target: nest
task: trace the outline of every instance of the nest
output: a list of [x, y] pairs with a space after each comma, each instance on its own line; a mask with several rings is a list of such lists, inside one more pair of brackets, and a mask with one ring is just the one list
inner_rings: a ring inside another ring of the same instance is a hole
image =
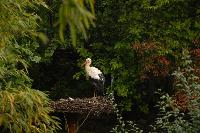
[[91, 98], [78, 98], [72, 99], [73, 98], [61, 99], [60, 100], [51, 102], [51, 104], [50, 104], [53, 109], [58, 112], [62, 112], [74, 114], [87, 114], [89, 113], [94, 116], [98, 116], [104, 114], [109, 114], [113, 113], [113, 108], [112, 101], [105, 97], [95, 97]]

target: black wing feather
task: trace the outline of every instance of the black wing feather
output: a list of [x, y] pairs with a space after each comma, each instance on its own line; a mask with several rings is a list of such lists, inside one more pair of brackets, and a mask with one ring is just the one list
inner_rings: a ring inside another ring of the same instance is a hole
[[95, 88], [97, 92], [97, 95], [105, 95], [104, 90], [104, 88], [105, 78], [103, 74], [99, 74], [100, 79], [98, 80], [99, 79], [95, 79], [90, 77], [90, 80], [92, 84]]

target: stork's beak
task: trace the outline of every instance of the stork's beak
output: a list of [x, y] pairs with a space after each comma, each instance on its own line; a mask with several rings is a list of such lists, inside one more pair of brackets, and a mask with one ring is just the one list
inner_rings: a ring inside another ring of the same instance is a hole
[[80, 66], [83, 67], [84, 67], [86, 63], [86, 61]]

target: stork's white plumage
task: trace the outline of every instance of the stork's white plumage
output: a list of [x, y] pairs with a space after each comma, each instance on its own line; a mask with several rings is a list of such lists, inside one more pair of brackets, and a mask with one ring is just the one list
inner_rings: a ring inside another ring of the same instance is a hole
[[86, 76], [90, 78], [89, 79], [94, 87], [95, 87], [94, 94], [95, 96], [95, 91], [97, 91], [97, 95], [104, 95], [104, 88], [105, 78], [103, 74], [99, 69], [95, 67], [91, 67], [90, 64], [91, 66], [92, 60], [89, 58], [87, 58], [84, 64], [85, 66]]

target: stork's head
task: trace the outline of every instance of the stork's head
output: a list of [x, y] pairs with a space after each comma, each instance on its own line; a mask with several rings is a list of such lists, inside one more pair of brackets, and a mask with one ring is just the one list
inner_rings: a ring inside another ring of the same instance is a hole
[[87, 58], [83, 64], [82, 63], [82, 67], [84, 65], [88, 65], [88, 67], [91, 63], [92, 62], [90, 58]]
[[90, 65], [91, 63], [91, 59], [89, 58], [87, 58], [85, 62], [86, 64]]

